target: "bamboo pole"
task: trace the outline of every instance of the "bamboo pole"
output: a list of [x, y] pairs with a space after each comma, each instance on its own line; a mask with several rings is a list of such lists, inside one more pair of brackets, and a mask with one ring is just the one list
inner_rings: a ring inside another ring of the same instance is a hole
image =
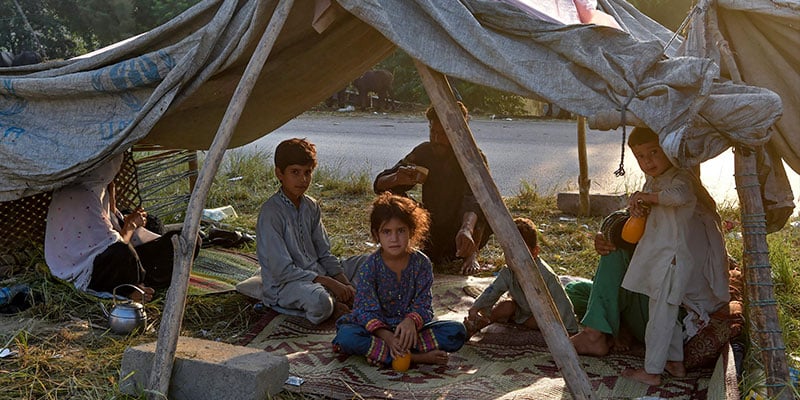
[[589, 191], [591, 181], [588, 176], [588, 163], [586, 139], [586, 119], [582, 116], [578, 116], [577, 123], [577, 142], [578, 150], [579, 172], [578, 180], [579, 188], [579, 215], [586, 216], [590, 215], [591, 208]]
[[520, 277], [520, 283], [546, 342], [563, 376], [569, 390], [576, 399], [595, 399], [587, 374], [581, 368], [577, 354], [568, 337], [565, 329], [547, 288], [507, 208], [487, 168], [483, 162], [473, 136], [461, 112], [456, 106], [456, 101], [445, 76], [431, 69], [416, 59], [415, 64], [424, 85], [453, 148], [458, 161], [485, 215], [502, 246], [507, 260], [515, 275]]
[[766, 241], [766, 218], [760, 192], [755, 151], [739, 147], [735, 152], [734, 157], [736, 186], [739, 198], [743, 230], [743, 262], [747, 296], [746, 307], [751, 337], [754, 337], [761, 354], [761, 360], [764, 367], [768, 398], [788, 400], [794, 398], [788, 385], [789, 373], [785, 347], [778, 322], [777, 303], [774, 297], [774, 288], [772, 279], [768, 245]]
[[196, 240], [200, 225], [200, 220], [205, 201], [214, 178], [246, 103], [293, 5], [293, 0], [280, 0], [266, 29], [252, 55], [227, 108], [200, 172], [187, 209], [186, 217], [181, 234], [172, 238], [175, 249], [175, 260], [171, 286], [168, 291], [149, 380], [150, 398], [155, 399], [168, 394], [169, 386], [176, 349], [185, 307], [186, 296]]

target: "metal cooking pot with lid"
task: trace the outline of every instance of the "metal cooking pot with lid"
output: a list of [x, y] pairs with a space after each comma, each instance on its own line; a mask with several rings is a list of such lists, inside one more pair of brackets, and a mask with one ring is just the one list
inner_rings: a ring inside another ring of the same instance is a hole
[[146, 315], [143, 304], [138, 303], [130, 300], [119, 302], [117, 300], [116, 290], [121, 287], [126, 286], [133, 288], [142, 294], [142, 299], [145, 299], [145, 292], [137, 286], [129, 284], [123, 284], [114, 288], [112, 292], [113, 298], [113, 306], [110, 312], [101, 304], [104, 314], [108, 317], [110, 330], [115, 333], [120, 334], [128, 334], [135, 331], [142, 332], [146, 324]]

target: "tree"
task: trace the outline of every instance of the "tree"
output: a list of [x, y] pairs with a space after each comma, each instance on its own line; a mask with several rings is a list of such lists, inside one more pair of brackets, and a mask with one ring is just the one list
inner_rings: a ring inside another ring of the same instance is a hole
[[[45, 59], [67, 58], [79, 55], [122, 40], [153, 28], [167, 21], [198, 2], [200, 0], [0, 0], [0, 7], [8, 12], [4, 18], [0, 18], [0, 49], [16, 53], [26, 50], [38, 50]], [[22, 15], [16, 8], [17, 2], [22, 10]], [[30, 30], [25, 22], [25, 18], [30, 23]], [[38, 39], [41, 47], [36, 44]]]
[[677, 29], [688, 14], [691, 9], [693, 4], [693, 0], [628, 0], [633, 6], [646, 15], [673, 31]]

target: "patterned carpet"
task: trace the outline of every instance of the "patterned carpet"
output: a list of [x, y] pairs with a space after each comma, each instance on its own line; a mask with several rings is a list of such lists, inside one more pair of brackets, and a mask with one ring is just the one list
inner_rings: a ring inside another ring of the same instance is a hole
[[201, 249], [197, 257], [194, 261], [190, 277], [188, 295], [203, 295], [233, 291], [237, 283], [246, 279], [253, 275], [259, 266], [255, 255], [240, 253], [220, 248], [213, 247]]
[[[363, 357], [338, 355], [332, 351], [330, 342], [335, 332], [333, 320], [316, 327], [301, 318], [281, 315], [269, 310], [254, 331], [241, 344], [288, 356], [291, 375], [302, 377], [306, 382], [300, 386], [285, 386], [285, 390], [339, 399], [365, 398], [429, 399], [567, 399], [571, 397], [540, 333], [507, 325], [492, 325], [476, 336], [458, 352], [451, 355], [449, 364], [445, 366], [415, 365], [405, 373], [398, 373], [389, 368], [378, 368], [368, 365]], [[641, 348], [629, 352], [600, 358], [582, 356], [580, 360], [598, 399], [724, 399], [724, 373], [715, 373], [712, 381], [712, 368], [692, 372], [685, 378], [665, 378], [662, 387], [650, 387], [621, 378], [619, 373], [627, 367], [641, 367], [643, 352]], [[454, 276], [436, 276], [434, 287], [434, 307], [437, 318], [461, 320], [474, 299], [463, 291], [464, 286], [486, 287], [492, 279]]]

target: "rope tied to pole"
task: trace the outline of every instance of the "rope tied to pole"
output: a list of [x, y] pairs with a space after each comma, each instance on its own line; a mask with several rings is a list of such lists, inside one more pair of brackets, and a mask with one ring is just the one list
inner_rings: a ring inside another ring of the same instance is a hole
[[628, 97], [625, 102], [621, 104], [621, 114], [622, 136], [621, 148], [620, 163], [618, 169], [614, 173], [615, 176], [620, 177], [626, 174], [624, 167], [624, 160], [625, 148], [627, 132], [627, 125], [626, 120], [627, 110], [628, 106], [633, 99], [636, 95], [637, 91], [635, 89]]

